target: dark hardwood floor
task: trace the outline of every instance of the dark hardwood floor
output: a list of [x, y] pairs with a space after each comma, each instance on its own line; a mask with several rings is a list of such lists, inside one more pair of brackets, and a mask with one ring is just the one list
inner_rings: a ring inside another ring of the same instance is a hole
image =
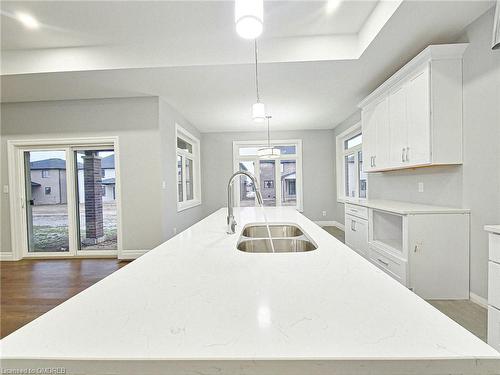
[[85, 289], [129, 263], [115, 259], [63, 259], [45, 260], [23, 260], [12, 262], [0, 262], [0, 274], [1, 278], [0, 285], [0, 338], [4, 337]]

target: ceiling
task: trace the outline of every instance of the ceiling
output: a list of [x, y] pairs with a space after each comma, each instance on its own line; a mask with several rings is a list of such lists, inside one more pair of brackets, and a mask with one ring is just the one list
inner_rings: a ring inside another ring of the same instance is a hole
[[[253, 44], [237, 37], [234, 30], [234, 5], [233, 1], [133, 2], [2, 2], [1, 46], [2, 50], [1, 93], [3, 102], [145, 96], [161, 96], [203, 132], [261, 130], [250, 120], [250, 108], [255, 99], [253, 55]], [[265, 1], [264, 33], [259, 42], [262, 65], [260, 69], [261, 96], [273, 118], [273, 128], [278, 129], [331, 129], [356, 110], [357, 103], [377, 86], [429, 44], [455, 42], [468, 24], [493, 6], [493, 1], [342, 1], [329, 13], [327, 2], [311, 1]], [[44, 25], [38, 30], [27, 30], [11, 16], [17, 11], [24, 11], [36, 17]]]

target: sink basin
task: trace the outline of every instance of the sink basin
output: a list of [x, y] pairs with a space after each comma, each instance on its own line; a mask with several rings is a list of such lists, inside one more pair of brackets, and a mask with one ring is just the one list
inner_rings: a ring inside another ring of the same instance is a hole
[[[272, 238], [276, 238], [297, 237], [304, 235], [303, 231], [298, 227], [292, 224], [270, 224], [269, 229]], [[244, 228], [242, 232], [242, 236], [252, 238], [269, 238], [269, 234], [266, 224], [249, 224]]]
[[[296, 252], [305, 252], [317, 249], [316, 245], [307, 239], [285, 238], [281, 238], [277, 239], [273, 239], [274, 251], [275, 253]], [[271, 243], [269, 239], [251, 239], [249, 240], [243, 240], [238, 243], [237, 248], [238, 250], [251, 253], [273, 253]]]

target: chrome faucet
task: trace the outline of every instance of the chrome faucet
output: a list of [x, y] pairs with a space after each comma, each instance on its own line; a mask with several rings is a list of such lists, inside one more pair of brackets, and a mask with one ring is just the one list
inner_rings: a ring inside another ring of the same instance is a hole
[[249, 178], [250, 178], [253, 183], [255, 192], [259, 205], [263, 207], [263, 201], [259, 186], [255, 176], [248, 172], [244, 171], [237, 171], [229, 179], [227, 188], [228, 192], [228, 204], [227, 227], [227, 234], [235, 234], [235, 228], [237, 224], [234, 218], [233, 211], [233, 196], [231, 187], [234, 180], [238, 175], [244, 175]]

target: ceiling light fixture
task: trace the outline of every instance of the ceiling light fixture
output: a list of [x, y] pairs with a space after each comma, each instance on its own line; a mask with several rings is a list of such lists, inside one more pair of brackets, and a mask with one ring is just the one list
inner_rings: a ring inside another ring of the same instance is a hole
[[260, 102], [259, 88], [258, 73], [258, 53], [257, 40], [254, 40], [255, 56], [255, 73], [256, 93], [256, 97], [257, 101], [252, 107], [252, 117], [255, 122], [264, 122], [266, 117], [265, 108], [265, 104]]
[[263, 0], [235, 0], [235, 17], [236, 31], [242, 38], [249, 39], [255, 39], [262, 33], [263, 27]]
[[270, 120], [273, 116], [264, 116], [267, 120], [267, 147], [262, 148], [258, 150], [257, 149], [257, 154], [260, 159], [275, 159], [279, 158], [281, 154], [281, 150], [278, 148], [273, 147], [275, 146], [271, 146], [270, 135]]
[[26, 13], [18, 12], [20, 13], [16, 13], [16, 19], [23, 24], [26, 28], [33, 29], [38, 29], [40, 25], [38, 21], [32, 16]]
[[330, 14], [334, 12], [340, 5], [342, 1], [343, 0], [328, 0], [326, 6], [326, 10], [327, 14]]

